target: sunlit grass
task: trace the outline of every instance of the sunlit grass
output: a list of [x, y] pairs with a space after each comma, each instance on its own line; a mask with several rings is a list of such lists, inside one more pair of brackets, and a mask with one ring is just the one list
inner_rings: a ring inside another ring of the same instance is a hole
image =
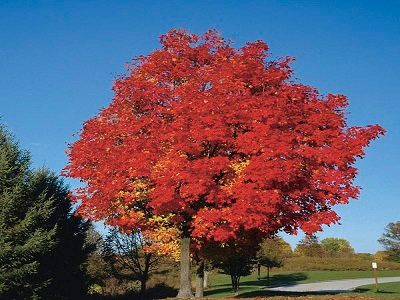
[[385, 295], [383, 294], [392, 295], [397, 295], [398, 298], [400, 298], [400, 282], [394, 282], [390, 283], [382, 283], [378, 285], [378, 292], [376, 292], [375, 284], [362, 286], [357, 289], [357, 291], [362, 292], [369, 293], [373, 293], [377, 295]]
[[[264, 290], [264, 287], [269, 286], [277, 286], [316, 282], [331, 280], [366, 278], [373, 278], [373, 271], [316, 271], [294, 272], [271, 272], [269, 283], [266, 277], [266, 273], [264, 270], [261, 274], [261, 280], [258, 280], [255, 272], [248, 276], [242, 277], [240, 287], [237, 297], [254, 297], [271, 296], [283, 293], [274, 293]], [[209, 278], [209, 286], [204, 295], [211, 298], [215, 297], [220, 298], [230, 297], [234, 296], [231, 289], [230, 276], [217, 273], [212, 273]], [[400, 270], [394, 271], [380, 271], [379, 275], [382, 277], [396, 276], [400, 276]], [[396, 284], [400, 287], [400, 283], [394, 283]], [[295, 293], [294, 294], [299, 295], [299, 293]]]

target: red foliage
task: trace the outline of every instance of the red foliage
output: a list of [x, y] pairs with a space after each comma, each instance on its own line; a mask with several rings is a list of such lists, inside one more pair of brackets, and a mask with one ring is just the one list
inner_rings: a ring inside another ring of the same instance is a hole
[[[141, 226], [143, 215], [136, 216], [144, 200], [135, 198], [134, 183], [137, 179], [148, 182], [150, 199], [146, 206], [158, 214], [175, 214], [175, 222], [194, 237], [222, 241], [235, 237], [240, 230], [259, 230], [268, 235], [279, 230], [295, 232], [299, 227], [308, 233], [321, 229], [321, 225], [335, 223], [339, 218], [331, 208], [337, 204], [343, 204], [358, 196], [359, 188], [352, 184], [358, 170], [354, 166], [355, 158], [364, 156], [364, 148], [373, 139], [384, 133], [384, 129], [377, 125], [364, 127], [347, 127], [344, 111], [348, 104], [345, 96], [330, 94], [322, 97], [316, 89], [291, 81], [290, 57], [273, 61], [267, 59], [268, 47], [263, 41], [256, 41], [236, 50], [213, 30], [199, 37], [182, 30], [171, 30], [160, 38], [162, 48], [150, 54], [135, 59], [129, 67], [129, 74], [117, 79], [113, 87], [115, 94], [112, 103], [95, 117], [85, 122], [80, 138], [69, 149], [70, 162], [63, 172], [67, 176], [80, 179], [88, 185], [75, 191], [74, 198], [80, 201], [79, 214], [92, 219], [105, 219], [107, 223], [123, 226]], [[233, 167], [241, 163], [245, 165], [239, 173]]]

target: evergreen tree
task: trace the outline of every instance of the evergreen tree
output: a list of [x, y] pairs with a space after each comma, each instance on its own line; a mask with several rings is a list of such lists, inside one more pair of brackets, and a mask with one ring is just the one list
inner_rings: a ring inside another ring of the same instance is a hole
[[0, 299], [81, 299], [85, 292], [84, 263], [91, 246], [84, 246], [88, 224], [77, 217], [73, 215], [71, 203], [68, 199], [68, 190], [61, 179], [47, 169], [41, 169], [31, 172], [29, 154], [21, 150], [4, 128], [0, 126]]
[[74, 215], [71, 204], [68, 198], [68, 189], [64, 184], [62, 180], [53, 173], [45, 169], [41, 169], [34, 172], [30, 180], [31, 188], [30, 193], [34, 199], [38, 199], [41, 202], [51, 199], [53, 205], [51, 214], [42, 227], [48, 229], [54, 226], [55, 230], [55, 246], [49, 254], [41, 256], [39, 260], [40, 263], [39, 272], [42, 277], [51, 279], [47, 288], [43, 291], [42, 295], [44, 299], [78, 299], [82, 298], [86, 291], [85, 264], [89, 252], [93, 250], [94, 245], [85, 243], [89, 223]]
[[20, 150], [18, 146], [4, 128], [0, 126], [0, 299], [40, 299], [40, 293], [49, 283], [49, 279], [38, 276], [39, 268], [39, 257], [48, 255], [54, 249], [56, 228], [52, 226], [42, 227], [49, 219], [53, 212], [53, 199], [35, 199], [29, 194], [31, 173], [29, 168], [30, 164], [29, 154]]

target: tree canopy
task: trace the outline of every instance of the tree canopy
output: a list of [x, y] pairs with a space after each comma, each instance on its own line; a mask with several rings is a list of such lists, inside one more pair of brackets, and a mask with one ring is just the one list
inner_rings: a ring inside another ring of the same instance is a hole
[[270, 268], [277, 267], [282, 267], [284, 259], [290, 257], [292, 254], [292, 250], [290, 245], [280, 237], [278, 236], [275, 237], [263, 239], [260, 245], [260, 249], [257, 254], [258, 263], [263, 266]]
[[400, 221], [396, 221], [398, 222], [392, 222], [387, 225], [385, 229], [385, 231], [382, 236], [378, 241], [384, 246], [387, 251], [388, 256], [387, 256], [389, 260], [392, 260], [400, 262]]
[[320, 241], [323, 249], [327, 254], [334, 255], [353, 254], [354, 250], [351, 245], [350, 242], [344, 239], [340, 238], [336, 238], [330, 237], [331, 238], [326, 238]]
[[314, 257], [323, 256], [324, 252], [321, 243], [320, 243], [318, 238], [314, 235], [306, 235], [297, 245], [294, 251], [297, 255], [312, 257]]
[[280, 229], [294, 233], [299, 227], [308, 232], [319, 230], [322, 224], [335, 223], [339, 218], [332, 209], [333, 205], [345, 203], [358, 196], [359, 189], [352, 184], [357, 172], [354, 163], [356, 158], [364, 156], [363, 148], [384, 131], [380, 126], [347, 127], [344, 111], [348, 104], [346, 96], [330, 94], [323, 96], [315, 89], [293, 81], [290, 56], [276, 61], [268, 59], [268, 46], [262, 41], [251, 42], [236, 50], [213, 30], [199, 36], [180, 30], [171, 30], [160, 38], [161, 48], [148, 55], [136, 58], [130, 66], [128, 74], [117, 79], [113, 87], [115, 94], [111, 104], [85, 123], [79, 139], [69, 148], [69, 165], [65, 169], [65, 175], [83, 180], [88, 185], [75, 191], [75, 199], [81, 201], [79, 213], [93, 219], [104, 219], [107, 223], [133, 226], [145, 223], [140, 208], [141, 200], [133, 193], [138, 183], [144, 181], [151, 187], [150, 200], [146, 205], [161, 214], [175, 213], [175, 221], [183, 230], [184, 234], [222, 241], [235, 237], [239, 230], [257, 228], [270, 235]]
[[[212, 29], [201, 36], [182, 30], [171, 30], [160, 37], [161, 47], [149, 54], [135, 58], [129, 66], [128, 73], [117, 78], [113, 86], [114, 96], [112, 102], [96, 116], [85, 122], [79, 139], [68, 148], [69, 162], [64, 171], [64, 175], [82, 180], [87, 185], [76, 190], [73, 197], [79, 204], [78, 212], [83, 216], [95, 220], [103, 220], [110, 225], [129, 228], [135, 227], [146, 228], [148, 211], [158, 215], [173, 215], [171, 221], [180, 231], [182, 239], [190, 239], [198, 243], [213, 242], [223, 243], [236, 239], [242, 231], [258, 231], [261, 236], [271, 236], [280, 230], [293, 234], [300, 228], [308, 234], [322, 229], [322, 225], [335, 223], [340, 219], [333, 209], [335, 205], [348, 203], [349, 199], [358, 197], [359, 189], [353, 182], [358, 170], [354, 165], [356, 158], [365, 156], [364, 148], [385, 131], [380, 125], [347, 127], [345, 112], [348, 102], [346, 96], [332, 94], [322, 95], [314, 88], [297, 82], [292, 78], [291, 57], [270, 60], [268, 45], [262, 41], [250, 42], [237, 49]], [[136, 191], [145, 184], [149, 198], [145, 201]], [[190, 297], [190, 287], [187, 291], [182, 297]]]

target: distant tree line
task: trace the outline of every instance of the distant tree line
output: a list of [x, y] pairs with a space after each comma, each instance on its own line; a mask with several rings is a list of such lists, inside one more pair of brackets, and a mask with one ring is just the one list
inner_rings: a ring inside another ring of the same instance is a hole
[[354, 250], [348, 241], [342, 238], [336, 238], [332, 237], [326, 238], [320, 241], [315, 235], [306, 235], [297, 245], [294, 251], [295, 254], [299, 256], [314, 257], [351, 255], [354, 254]]

